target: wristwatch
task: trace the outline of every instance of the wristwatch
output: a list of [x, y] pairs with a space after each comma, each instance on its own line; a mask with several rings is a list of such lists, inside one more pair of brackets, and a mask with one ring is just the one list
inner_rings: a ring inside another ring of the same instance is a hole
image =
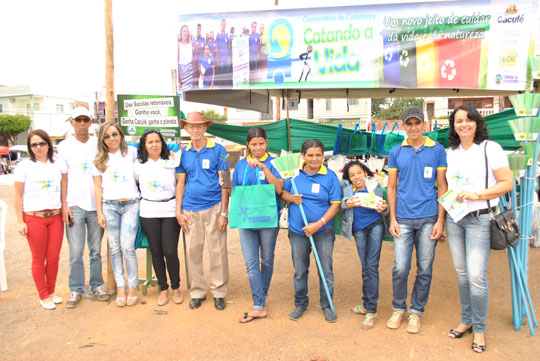
[[220, 213], [220, 216], [228, 217], [228, 213], [222, 213], [224, 212]]

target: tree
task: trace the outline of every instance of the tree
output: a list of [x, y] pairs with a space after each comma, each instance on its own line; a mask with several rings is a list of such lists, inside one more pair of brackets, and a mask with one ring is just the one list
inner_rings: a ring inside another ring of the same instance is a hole
[[225, 121], [227, 120], [227, 117], [228, 116], [219, 114], [219, 113], [212, 109], [208, 109], [210, 110], [202, 111], [201, 111], [203, 114], [206, 120], [210, 120]]
[[390, 120], [401, 119], [403, 113], [406, 109], [414, 107], [418, 108], [423, 109], [424, 102], [424, 98], [396, 98], [394, 99], [383, 99], [382, 98], [383, 102], [376, 102], [376, 107], [374, 110], [373, 101], [376, 99], [372, 99], [372, 118], [380, 120]]
[[9, 114], [0, 114], [0, 137], [5, 139], [12, 144], [15, 144], [15, 139], [17, 135], [28, 130], [31, 124], [31, 117], [21, 114], [17, 114], [13, 115]]

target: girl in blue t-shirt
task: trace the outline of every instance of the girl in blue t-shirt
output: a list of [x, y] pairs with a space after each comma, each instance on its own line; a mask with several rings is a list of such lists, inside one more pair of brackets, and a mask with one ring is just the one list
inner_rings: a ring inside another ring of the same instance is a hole
[[214, 72], [215, 63], [214, 58], [211, 52], [211, 48], [209, 44], [205, 43], [203, 50], [203, 54], [200, 59], [199, 62], [200, 73], [203, 81], [204, 88], [212, 88], [214, 83], [214, 78], [215, 70]]
[[[351, 311], [366, 316], [361, 328], [368, 329], [373, 327], [375, 322], [379, 292], [379, 265], [382, 242], [385, 227], [381, 213], [387, 211], [387, 203], [382, 198], [382, 190], [380, 184], [374, 180], [370, 179], [373, 175], [367, 166], [357, 161], [347, 163], [343, 170], [343, 180], [341, 184], [343, 193], [342, 204], [345, 213], [342, 220], [341, 233], [349, 238], [354, 235], [357, 249], [362, 265], [362, 282], [363, 304], [355, 307]], [[374, 208], [362, 207], [362, 196], [371, 194], [381, 198]]]
[[[274, 254], [279, 227], [256, 229], [239, 229], [239, 236], [252, 292], [253, 304], [253, 309], [250, 313], [246, 312], [239, 322], [244, 323], [267, 316], [265, 304], [273, 272]], [[283, 182], [279, 173], [270, 162], [275, 158], [268, 155], [267, 150], [268, 142], [265, 130], [260, 127], [252, 127], [247, 134], [247, 141], [248, 157], [237, 162], [233, 175], [232, 186], [240, 186], [244, 184], [244, 176], [246, 180], [245, 185], [258, 185], [257, 177], [261, 184], [274, 184], [276, 196], [281, 194], [283, 187]], [[277, 203], [279, 208], [279, 198], [275, 198]]]

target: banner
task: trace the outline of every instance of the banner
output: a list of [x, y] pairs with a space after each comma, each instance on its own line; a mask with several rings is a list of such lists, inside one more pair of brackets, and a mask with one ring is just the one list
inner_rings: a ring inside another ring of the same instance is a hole
[[463, 1], [432, 2], [281, 10], [214, 14], [182, 15], [178, 16], [178, 73], [179, 91], [195, 89], [370, 88], [432, 88], [510, 90], [525, 90], [531, 88], [531, 79], [527, 72], [528, 57], [534, 55], [538, 14], [538, 0], [469, 0]]
[[118, 116], [120, 125], [125, 135], [135, 136], [139, 136], [143, 135], [146, 129], [158, 129], [164, 137], [180, 137], [180, 131], [179, 118], [180, 114], [179, 107], [179, 96], [144, 95], [117, 95], [118, 109]]

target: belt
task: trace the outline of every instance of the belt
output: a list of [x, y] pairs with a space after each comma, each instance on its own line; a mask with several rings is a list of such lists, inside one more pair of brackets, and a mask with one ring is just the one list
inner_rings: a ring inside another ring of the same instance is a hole
[[28, 215], [39, 217], [51, 217], [60, 214], [60, 209], [55, 209], [57, 210], [45, 211], [26, 212], [23, 212]]
[[143, 200], [153, 202], [169, 202], [171, 200], [175, 199], [175, 196], [172, 197], [168, 199], [158, 200], [152, 200], [144, 198], [142, 198]]
[[496, 211], [497, 207], [498, 206], [492, 206], [494, 207], [482, 209], [474, 211], [470, 212], [471, 216], [479, 217], [477, 216], [488, 214]]
[[121, 199], [104, 200], [103, 199], [103, 203], [115, 201], [118, 202], [127, 202], [138, 199], [139, 198], [123, 198]]

